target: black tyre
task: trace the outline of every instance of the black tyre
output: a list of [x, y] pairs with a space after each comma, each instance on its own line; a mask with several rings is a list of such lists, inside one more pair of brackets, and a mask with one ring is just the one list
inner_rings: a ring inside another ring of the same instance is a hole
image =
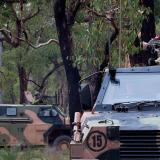
[[71, 138], [69, 136], [65, 135], [60, 135], [62, 136], [59, 136], [55, 139], [53, 143], [53, 147], [57, 148], [56, 149], [56, 150], [61, 151], [69, 150], [70, 146], [70, 144]]

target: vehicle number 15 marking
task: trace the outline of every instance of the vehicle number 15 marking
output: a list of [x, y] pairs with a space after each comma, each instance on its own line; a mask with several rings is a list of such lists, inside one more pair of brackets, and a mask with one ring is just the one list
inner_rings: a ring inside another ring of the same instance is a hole
[[104, 133], [97, 131], [93, 131], [95, 132], [90, 132], [92, 133], [88, 136], [87, 140], [87, 144], [88, 148], [89, 148], [93, 151], [99, 152], [99, 151], [103, 150], [106, 146], [107, 142], [106, 137]]

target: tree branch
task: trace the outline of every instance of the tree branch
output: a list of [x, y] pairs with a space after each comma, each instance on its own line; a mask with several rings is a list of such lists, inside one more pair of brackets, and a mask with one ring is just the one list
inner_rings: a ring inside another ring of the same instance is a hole
[[1, 40], [5, 41], [11, 44], [11, 39], [12, 35], [11, 31], [8, 30], [4, 28], [0, 28], [0, 31], [3, 35], [4, 36]]
[[26, 17], [22, 19], [23, 23], [24, 23], [29, 20], [33, 18], [34, 17], [39, 14], [40, 10], [38, 6], [38, 10], [34, 13], [32, 15], [32, 12]]
[[107, 16], [103, 13], [99, 13], [93, 9], [92, 9], [87, 6], [86, 5], [86, 9], [89, 10], [87, 11], [93, 13], [95, 16], [100, 17], [104, 17], [105, 18]]
[[22, 38], [18, 38], [19, 40], [25, 42], [30, 46], [35, 49], [37, 49], [45, 46], [51, 44], [49, 43], [54, 43], [58, 45], [59, 45], [59, 42], [55, 39], [51, 39], [46, 42], [42, 43], [41, 43], [37, 45], [32, 44], [31, 42]]
[[[4, 2], [9, 3], [19, 3], [19, 0], [4, 0]], [[24, 0], [24, 3], [26, 3], [26, 0]]]
[[[59, 45], [59, 44], [58, 40], [54, 39], [51, 39], [46, 42], [38, 44], [39, 45], [33, 45], [29, 40], [25, 39], [15, 36], [13, 37], [15, 38], [26, 43], [30, 46], [35, 49], [48, 45], [51, 43], [55, 43], [55, 44]], [[4, 28], [2, 28], [1, 30], [0, 28], [0, 32], [2, 32], [2, 33], [5, 37], [7, 42], [11, 44], [12, 45], [13, 45], [15, 44], [11, 42], [13, 41], [11, 40], [13, 36], [12, 32], [11, 31]]]
[[74, 24], [76, 15], [81, 5], [81, 4], [85, 2], [85, 0], [75, 0], [77, 1], [73, 0], [72, 0], [70, 4], [68, 15], [68, 23], [69, 25], [73, 25]]
[[31, 82], [40, 88], [41, 86], [34, 81], [29, 79], [26, 79], [26, 81]]
[[4, 28], [0, 28], [0, 32], [2, 32], [6, 33], [6, 32], [10, 34], [11, 35], [12, 34], [10, 30]]
[[3, 41], [4, 40], [5, 41], [16, 48], [17, 47], [19, 46], [19, 38], [18, 37], [13, 35], [13, 33], [9, 30], [4, 28], [0, 28], [0, 31], [4, 37]]
[[75, 6], [73, 11], [72, 12], [73, 17], [75, 18], [76, 15], [80, 7], [82, 2], [80, 1], [82, 0], [78, 0]]
[[40, 85], [34, 81], [29, 79], [25, 79], [30, 82], [31, 82], [37, 86], [38, 87], [39, 87], [38, 91], [40, 94], [43, 89], [45, 85], [46, 80], [50, 77], [48, 76], [51, 76], [57, 69], [63, 65], [64, 64], [62, 62], [58, 64], [57, 62], [55, 67], [53, 67], [53, 69], [48, 72], [44, 77], [41, 84]]
[[0, 71], [0, 74], [3, 75], [3, 76], [6, 81], [6, 77], [4, 73], [5, 72]]
[[13, 16], [14, 17], [15, 17], [17, 21], [18, 19], [18, 17], [14, 8], [13, 3], [10, 4], [12, 10]]
[[43, 88], [44, 88], [46, 80], [50, 77], [48, 76], [50, 76], [60, 67], [64, 64], [62, 63], [58, 64], [56, 64], [54, 68], [47, 73], [43, 79], [39, 89], [39, 91], [40, 93]]
[[108, 11], [105, 11], [105, 13], [100, 13], [95, 10], [90, 8], [87, 6], [86, 5], [86, 9], [89, 10], [87, 11], [93, 13], [95, 16], [100, 17], [107, 18], [105, 19], [111, 20], [114, 16], [115, 12], [120, 8], [115, 8]]

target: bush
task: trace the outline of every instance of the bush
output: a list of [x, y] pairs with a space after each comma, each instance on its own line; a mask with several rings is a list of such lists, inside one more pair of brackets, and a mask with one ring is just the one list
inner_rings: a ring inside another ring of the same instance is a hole
[[22, 151], [18, 148], [13, 148], [7, 149], [9, 148], [1, 149], [0, 152], [0, 160], [69, 160], [69, 155], [67, 151], [62, 153], [63, 152], [57, 152], [55, 149], [47, 147], [45, 149], [43, 148], [29, 148], [23, 151]]

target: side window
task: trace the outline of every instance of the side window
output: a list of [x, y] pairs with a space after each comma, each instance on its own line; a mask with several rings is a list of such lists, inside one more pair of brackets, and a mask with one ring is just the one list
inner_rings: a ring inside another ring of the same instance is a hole
[[38, 115], [41, 117], [54, 117], [58, 115], [56, 114], [58, 114], [56, 110], [49, 108], [41, 108]]
[[4, 106], [0, 106], [0, 116], [6, 115], [6, 108]]
[[48, 110], [44, 110], [43, 112], [43, 116], [48, 117], [52, 115], [49, 113], [51, 113], [49, 109]]
[[57, 110], [51, 107], [42, 107], [39, 109], [38, 116], [39, 118], [46, 123], [57, 124], [62, 124], [63, 123], [61, 119], [58, 115], [58, 111], [55, 111]]
[[17, 108], [12, 107], [8, 107], [6, 110], [6, 115], [9, 116], [16, 116], [17, 114]]
[[41, 108], [38, 115], [41, 117], [49, 117], [50, 115], [50, 109]]
[[56, 117], [54, 116], [58, 116], [56, 115], [58, 114], [56, 110], [53, 109], [51, 110], [52, 116]]
[[39, 112], [39, 116], [42, 117], [54, 117], [58, 115], [56, 114], [58, 114], [56, 110], [49, 108], [41, 108]]

